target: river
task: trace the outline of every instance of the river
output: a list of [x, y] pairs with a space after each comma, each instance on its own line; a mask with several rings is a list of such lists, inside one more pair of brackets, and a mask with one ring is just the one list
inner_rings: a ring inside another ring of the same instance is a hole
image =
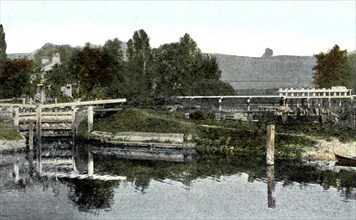
[[[36, 171], [36, 160], [31, 161], [31, 155], [21, 151], [16, 153], [11, 152], [1, 153], [0, 175], [0, 219], [193, 219], [348, 219], [356, 219], [356, 170], [345, 167], [340, 167], [335, 171], [305, 165], [286, 162], [278, 162], [272, 167], [266, 167], [262, 161], [256, 161], [251, 157], [234, 159], [228, 158], [201, 158], [189, 163], [158, 162], [146, 161], [133, 161], [94, 155], [95, 174], [125, 175], [128, 180], [114, 181], [107, 181], [88, 179], [79, 179], [39, 177], [31, 169], [32, 162]], [[81, 157], [87, 152], [77, 151], [76, 163], [80, 172], [86, 172], [86, 165], [89, 159]], [[69, 165], [54, 168], [59, 172], [68, 172]], [[14, 165], [18, 166], [19, 177], [15, 180], [13, 175]], [[43, 165], [43, 169], [50, 169], [52, 165]], [[51, 159], [59, 159], [53, 155]]]

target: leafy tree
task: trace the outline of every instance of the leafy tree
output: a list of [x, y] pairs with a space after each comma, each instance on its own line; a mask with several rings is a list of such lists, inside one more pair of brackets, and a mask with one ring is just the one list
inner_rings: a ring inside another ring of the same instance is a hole
[[221, 74], [216, 58], [202, 54], [194, 40], [186, 33], [177, 43], [166, 44], [161, 46], [157, 49], [153, 50], [153, 58], [154, 66], [153, 70], [155, 73], [153, 80], [155, 95], [162, 96], [189, 95], [216, 94], [234, 94], [234, 91], [230, 85], [219, 81]]
[[[70, 67], [69, 67], [73, 75], [77, 75], [80, 82], [80, 96], [83, 98], [106, 98], [102, 97], [113, 78], [115, 71], [113, 58], [107, 53], [104, 53], [102, 48], [98, 47], [92, 47], [88, 42], [85, 47], [74, 54], [71, 60]], [[98, 92], [98, 88], [102, 88], [100, 94]]]
[[352, 88], [356, 93], [356, 53], [352, 53], [354, 54], [348, 54], [347, 60], [345, 65], [342, 67], [340, 71], [340, 75], [343, 76], [340, 80], [341, 81], [340, 85], [345, 85], [346, 87], [351, 89]]
[[64, 96], [62, 91], [61, 90], [62, 87], [68, 85], [66, 84], [71, 84], [73, 89], [72, 94], [75, 99], [78, 95], [79, 91], [77, 91], [78, 81], [77, 75], [73, 74], [70, 70], [68, 66], [64, 64], [65, 65], [58, 65], [56, 66], [51, 70], [45, 73], [45, 82], [46, 94], [51, 97], [55, 97], [59, 99], [61, 101], [70, 101], [71, 99], [70, 97]]
[[0, 97], [7, 98], [19, 97], [25, 94], [30, 95], [30, 85], [31, 75], [33, 71], [33, 61], [26, 58], [18, 59], [10, 60], [6, 61], [4, 68], [4, 72], [0, 79], [1, 88], [0, 89]]
[[352, 81], [351, 76], [346, 70], [347, 60], [347, 50], [341, 50], [339, 46], [335, 45], [327, 54], [322, 52], [313, 56], [316, 58], [317, 65], [312, 69], [315, 70], [314, 80], [317, 87], [324, 88], [329, 88], [336, 85], [343, 86], [347, 86], [347, 82]]
[[127, 71], [126, 65], [124, 61], [124, 52], [122, 48], [122, 42], [116, 38], [112, 40], [108, 40], [104, 45], [103, 48], [103, 52], [111, 57], [113, 61], [112, 65], [114, 70], [114, 74], [111, 82], [107, 91], [107, 95], [110, 97], [115, 98], [125, 97], [130, 95], [128, 87], [129, 87], [128, 83], [129, 81], [127, 75]]
[[151, 50], [149, 42], [149, 38], [146, 32], [142, 30], [135, 31], [133, 37], [128, 41], [127, 45], [127, 49], [126, 53], [128, 61], [127, 60], [128, 69], [127, 69], [130, 82], [131, 94], [140, 98], [148, 96], [152, 87], [151, 80], [151, 71], [149, 71], [150, 67], [151, 55]]
[[7, 47], [5, 39], [5, 33], [3, 27], [4, 26], [0, 24], [0, 78], [4, 71], [4, 67], [5, 63], [7, 60], [6, 47]]

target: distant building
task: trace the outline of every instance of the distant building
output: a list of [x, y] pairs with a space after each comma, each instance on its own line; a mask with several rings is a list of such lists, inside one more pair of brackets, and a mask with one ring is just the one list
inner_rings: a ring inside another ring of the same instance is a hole
[[[42, 76], [41, 82], [42, 80], [42, 84], [45, 80], [45, 73], [51, 70], [57, 65], [61, 65], [60, 55], [58, 52], [53, 55], [51, 60], [47, 58], [43, 58], [41, 61], [40, 69], [42, 73], [41, 78]], [[42, 103], [49, 99], [51, 99], [50, 97], [46, 97], [46, 95], [44, 92], [43, 88], [39, 87], [38, 88], [34, 97], [35, 102], [40, 102]], [[67, 84], [67, 85], [61, 87], [61, 91], [63, 92], [63, 95], [68, 97], [73, 98], [72, 93], [72, 86], [71, 84]]]
[[286, 98], [309, 98], [307, 99], [316, 98], [324, 98], [328, 99], [333, 98], [353, 98], [352, 91], [352, 89], [347, 89], [346, 87], [342, 86], [334, 86], [328, 89], [322, 88], [315, 89], [317, 88], [300, 88], [302, 89], [295, 88], [279, 89], [278, 94], [279, 92], [279, 96]]

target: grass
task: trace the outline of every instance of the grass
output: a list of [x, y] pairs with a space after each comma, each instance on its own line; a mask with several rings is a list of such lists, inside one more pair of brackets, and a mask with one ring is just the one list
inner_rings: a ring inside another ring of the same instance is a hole
[[0, 121], [0, 140], [21, 140], [22, 138], [18, 131], [12, 126], [9, 124], [2, 121]]
[[[196, 149], [202, 157], [240, 158], [250, 155], [254, 155], [255, 159], [263, 161], [265, 156], [266, 132], [266, 123], [252, 123], [232, 120], [222, 121], [215, 121], [213, 115], [205, 113], [204, 115], [197, 114], [189, 120], [184, 118], [184, 112], [173, 112], [161, 110], [145, 109], [124, 109], [116, 113], [102, 117], [96, 117], [94, 124], [94, 130], [114, 133], [121, 132], [144, 132], [167, 133], [187, 133], [193, 135], [193, 142], [196, 143]], [[345, 127], [333, 127], [325, 125], [315, 125], [311, 124], [295, 125], [290, 125], [276, 124], [276, 129], [277, 133], [275, 141], [276, 145], [276, 159], [285, 160], [299, 160], [305, 148], [313, 146], [317, 143], [299, 134], [306, 134], [309, 136], [315, 136], [327, 138], [336, 137], [345, 141], [354, 140], [356, 132], [355, 128]], [[87, 127], [84, 121], [81, 125], [83, 131], [86, 131]]]
[[165, 111], [159, 111], [144, 109], [124, 109], [111, 116], [103, 118], [97, 118], [94, 123], [94, 130], [96, 130], [115, 133], [120, 132], [133, 132], [131, 131], [140, 132], [168, 133], [192, 133], [192, 123], [188, 122], [183, 119], [184, 115], [175, 113], [171, 114]]

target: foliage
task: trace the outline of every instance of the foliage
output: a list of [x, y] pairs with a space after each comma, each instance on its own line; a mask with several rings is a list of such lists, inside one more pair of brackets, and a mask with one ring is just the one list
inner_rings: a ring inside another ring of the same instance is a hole
[[109, 86], [113, 78], [115, 71], [113, 65], [114, 59], [107, 53], [103, 52], [102, 48], [98, 47], [92, 47], [88, 42], [85, 47], [76, 52], [73, 56], [71, 60], [70, 69], [73, 75], [77, 75], [80, 82], [80, 96], [85, 99], [103, 98], [106, 96], [104, 95], [96, 93], [99, 91], [105, 93], [105, 88]]
[[[180, 38], [178, 42], [164, 45], [156, 49], [151, 49], [147, 33], [142, 29], [134, 32], [133, 36], [127, 43], [126, 55], [122, 47], [122, 42], [117, 38], [106, 41], [103, 46], [94, 46], [88, 43], [82, 48], [74, 48], [68, 45], [55, 45], [47, 43], [34, 54], [34, 66], [40, 71], [42, 58], [49, 57], [58, 52], [61, 56], [61, 64], [44, 74], [46, 94], [59, 100], [69, 101], [60, 88], [70, 83], [74, 89], [73, 98], [90, 99], [122, 98], [127, 97], [130, 103], [136, 105], [148, 105], [152, 104], [153, 97], [162, 96], [191, 95], [234, 95], [234, 90], [229, 84], [219, 81], [221, 73], [216, 57], [202, 54], [195, 41], [187, 34]], [[40, 76], [35, 79], [40, 81]], [[22, 80], [28, 80], [25, 76]], [[19, 94], [24, 90], [18, 90]], [[26, 86], [22, 82], [21, 86]]]
[[127, 49], [126, 53], [128, 61], [127, 60], [128, 71], [130, 83], [131, 95], [136, 96], [142, 98], [146, 97], [150, 95], [150, 88], [152, 87], [151, 82], [151, 78], [149, 70], [151, 62], [150, 63], [151, 57], [151, 50], [149, 42], [149, 38], [146, 32], [142, 30], [135, 31], [133, 37], [128, 41], [127, 45]]
[[2, 24], [0, 24], [0, 77], [1, 77], [4, 71], [4, 67], [5, 63], [7, 60], [6, 47], [7, 47], [5, 39], [5, 34], [4, 29]]
[[347, 68], [347, 50], [340, 50], [340, 46], [336, 45], [327, 53], [322, 52], [314, 56], [317, 61], [317, 65], [312, 69], [316, 71], [315, 72], [314, 79], [317, 86], [321, 88], [329, 88], [332, 86], [349, 86], [348, 83], [355, 80], [352, 77], [353, 74], [348, 71], [352, 71]]
[[33, 61], [26, 58], [20, 58], [22, 59], [7, 60], [5, 64], [4, 71], [3, 75], [0, 78], [0, 82], [1, 86], [0, 91], [0, 97], [7, 98], [19, 97], [24, 94], [29, 94], [31, 90], [30, 81], [31, 79], [31, 75], [33, 71]]
[[202, 54], [195, 41], [186, 33], [177, 43], [165, 44], [161, 46], [153, 51], [153, 72], [155, 73], [153, 76], [154, 94], [157, 96], [193, 95], [206, 94], [234, 94], [233, 88], [219, 81], [221, 73], [216, 59], [217, 58]]
[[197, 110], [198, 111], [194, 111], [189, 114], [189, 118], [193, 120], [201, 120], [206, 119], [206, 116], [203, 111]]
[[61, 90], [62, 87], [68, 85], [66, 84], [70, 84], [73, 86], [73, 90], [74, 96], [73, 98], [78, 96], [79, 91], [78, 90], [78, 81], [77, 76], [73, 74], [70, 70], [67, 65], [56, 65], [53, 69], [45, 73], [46, 85], [46, 94], [51, 97], [55, 97], [60, 101], [68, 101], [72, 99], [70, 97], [64, 96], [62, 91]]

